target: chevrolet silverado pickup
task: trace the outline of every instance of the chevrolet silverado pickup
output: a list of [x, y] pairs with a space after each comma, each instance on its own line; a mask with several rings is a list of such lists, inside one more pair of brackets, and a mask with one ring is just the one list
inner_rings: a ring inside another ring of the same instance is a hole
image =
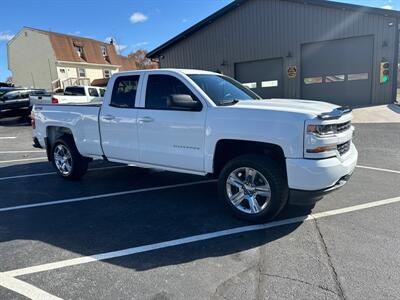
[[35, 144], [47, 150], [47, 155], [59, 174], [66, 179], [77, 179], [85, 175], [90, 159], [100, 159], [148, 168], [155, 168], [184, 173], [218, 176], [218, 188], [220, 197], [236, 216], [254, 222], [262, 222], [277, 215], [286, 204], [312, 205], [325, 194], [346, 184], [356, 165], [358, 154], [352, 140], [354, 128], [351, 124], [352, 114], [350, 109], [323, 102], [287, 99], [263, 99], [233, 79], [217, 73], [195, 70], [159, 69], [114, 73], [108, 84], [103, 103], [82, 105], [36, 105], [33, 110], [32, 126]]

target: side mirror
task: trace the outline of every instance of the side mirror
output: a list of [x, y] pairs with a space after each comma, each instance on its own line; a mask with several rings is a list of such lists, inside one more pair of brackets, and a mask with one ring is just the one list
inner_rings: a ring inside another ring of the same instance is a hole
[[199, 111], [202, 109], [202, 105], [200, 101], [193, 99], [192, 95], [184, 94], [174, 94], [169, 97], [168, 106], [169, 108], [173, 109], [184, 110], [195, 111]]

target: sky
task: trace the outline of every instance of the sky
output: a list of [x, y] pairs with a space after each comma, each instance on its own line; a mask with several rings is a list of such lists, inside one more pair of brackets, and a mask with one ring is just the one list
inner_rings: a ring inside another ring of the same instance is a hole
[[[126, 55], [138, 49], [152, 50], [158, 46], [231, 2], [231, 0], [101, 0], [14, 0], [12, 1], [2, 1], [1, 7], [0, 30], [0, 81], [4, 81], [10, 74], [7, 64], [7, 42], [24, 26], [93, 38], [102, 41], [109, 41], [111, 37], [116, 41], [121, 54]], [[400, 10], [400, 0], [342, 0], [341, 2], [391, 9]]]

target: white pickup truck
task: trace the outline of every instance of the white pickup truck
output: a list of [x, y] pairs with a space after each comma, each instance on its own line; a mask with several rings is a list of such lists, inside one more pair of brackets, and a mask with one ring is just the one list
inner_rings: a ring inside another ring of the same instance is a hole
[[46, 149], [48, 157], [60, 175], [67, 179], [77, 179], [84, 175], [91, 159], [101, 159], [149, 168], [158, 168], [178, 172], [202, 175], [213, 174], [219, 176], [218, 184], [220, 196], [235, 215], [246, 220], [261, 222], [275, 217], [287, 203], [312, 205], [326, 193], [343, 186], [347, 181], [355, 168], [358, 154], [352, 140], [354, 128], [351, 124], [352, 110], [327, 103], [314, 101], [275, 99], [263, 100], [257, 95], [231, 78], [216, 73], [194, 70], [160, 69], [115, 73], [109, 82], [102, 105], [36, 105], [33, 110], [32, 124], [34, 141], [39, 146]]
[[47, 94], [42, 95], [38, 94], [32, 94], [29, 98], [31, 108], [32, 106], [40, 104], [72, 104], [95, 103], [101, 103], [102, 100], [105, 93], [105, 89], [100, 87], [92, 86], [70, 86], [65, 88], [64, 94], [53, 94], [55, 95]]

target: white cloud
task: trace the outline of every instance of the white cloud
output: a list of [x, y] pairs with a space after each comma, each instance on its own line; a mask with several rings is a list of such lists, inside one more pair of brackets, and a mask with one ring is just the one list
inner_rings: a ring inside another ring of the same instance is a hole
[[137, 23], [144, 22], [148, 20], [148, 16], [147, 16], [140, 12], [137, 12], [133, 13], [130, 17], [130, 21], [133, 23]]
[[145, 41], [143, 42], [139, 42], [135, 44], [134, 43], [134, 47], [141, 47], [145, 46], [149, 44], [149, 43]]
[[114, 41], [114, 45], [118, 53], [120, 53], [128, 47], [127, 45], [121, 44], [116, 43], [115, 39], [111, 37], [108, 37], [103, 41], [109, 44], [112, 38]]
[[10, 40], [15, 36], [12, 34], [8, 31], [3, 31], [5, 32], [0, 32], [0, 41], [8, 41]]
[[380, 8], [385, 9], [392, 10], [393, 8], [393, 6], [389, 4], [383, 6]]

